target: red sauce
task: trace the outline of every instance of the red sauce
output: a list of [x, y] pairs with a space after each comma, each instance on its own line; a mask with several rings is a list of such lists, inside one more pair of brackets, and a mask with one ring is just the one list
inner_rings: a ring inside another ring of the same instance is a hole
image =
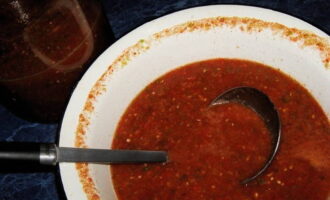
[[[113, 182], [119, 200], [168, 200], [172, 199], [187, 200], [249, 199], [326, 200], [330, 198], [330, 129], [329, 120], [313, 97], [299, 83], [280, 72], [262, 64], [248, 61], [232, 59], [216, 59], [189, 64], [170, 72], [159, 78], [146, 87], [135, 99], [124, 114], [118, 126], [112, 145], [113, 149], [135, 149], [166, 150], [169, 154], [170, 162], [162, 164], [123, 165], [116, 165], [111, 167]], [[250, 176], [263, 165], [270, 151], [270, 137], [267, 129], [260, 118], [252, 111], [238, 104], [230, 104], [209, 108], [208, 106], [213, 99], [226, 90], [238, 86], [249, 86], [254, 87], [266, 93], [274, 103], [279, 111], [282, 124], [282, 139], [279, 152], [271, 167], [261, 177], [247, 185], [241, 185], [240, 181]]]

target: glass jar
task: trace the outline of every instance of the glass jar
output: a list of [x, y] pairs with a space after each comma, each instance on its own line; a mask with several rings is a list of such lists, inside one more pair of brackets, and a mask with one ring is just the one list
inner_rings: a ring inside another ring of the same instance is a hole
[[6, 105], [14, 112], [20, 116], [30, 120], [35, 120], [41, 122], [57, 122], [62, 116], [66, 105], [74, 86], [91, 63], [96, 57], [114, 41], [113, 35], [108, 24], [99, 1], [95, 0], [5, 0], [0, 2], [0, 93], [2, 103]]

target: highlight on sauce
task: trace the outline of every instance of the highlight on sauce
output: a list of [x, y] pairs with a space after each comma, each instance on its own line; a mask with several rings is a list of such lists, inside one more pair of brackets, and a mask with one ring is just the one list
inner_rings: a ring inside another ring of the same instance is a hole
[[[120, 120], [112, 144], [112, 149], [131, 149], [164, 150], [169, 153], [170, 162], [159, 164], [124, 165], [110, 166], [114, 187], [119, 200], [167, 200], [171, 199], [188, 200], [216, 200], [259, 199], [266, 200], [270, 199], [293, 200], [330, 200], [330, 127], [329, 120], [316, 101], [306, 89], [293, 79], [279, 71], [262, 64], [245, 60], [231, 59], [214, 59], [188, 64], [172, 71], [160, 77], [145, 88], [132, 102]], [[269, 96], [279, 111], [282, 125], [282, 139], [279, 151], [274, 161], [266, 173], [254, 181], [246, 185], [241, 185], [240, 181], [253, 173], [262, 166], [269, 154], [271, 138], [261, 118], [251, 110], [239, 104], [227, 104], [210, 108], [208, 106], [211, 101], [221, 93], [231, 88], [240, 86], [248, 86], [257, 88]]]

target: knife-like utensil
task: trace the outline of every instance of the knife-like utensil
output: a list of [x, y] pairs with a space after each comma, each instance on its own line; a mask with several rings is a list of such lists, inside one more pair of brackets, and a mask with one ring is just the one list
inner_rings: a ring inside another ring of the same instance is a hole
[[60, 162], [77, 162], [100, 163], [106, 164], [137, 163], [142, 163], [167, 162], [167, 153], [164, 151], [157, 151], [135, 150], [122, 150], [100, 149], [75, 148], [65, 147], [58, 147], [54, 144], [25, 143], [0, 143], [0, 160], [10, 162], [12, 161], [17, 162], [17, 161], [30, 162], [38, 163], [46, 165], [55, 165]]

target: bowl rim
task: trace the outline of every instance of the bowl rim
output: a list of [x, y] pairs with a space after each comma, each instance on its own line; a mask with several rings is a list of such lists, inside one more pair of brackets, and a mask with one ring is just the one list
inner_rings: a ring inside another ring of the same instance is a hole
[[[227, 16], [250, 17], [266, 21], [276, 22], [289, 27], [294, 27], [298, 29], [307, 30], [325, 38], [329, 37], [326, 33], [305, 21], [285, 13], [269, 9], [254, 6], [236, 5], [227, 4], [225, 5], [213, 5], [190, 8], [182, 10], [169, 14], [146, 23], [134, 29], [119, 39], [102, 53], [93, 63], [84, 75], [77, 85], [71, 97], [66, 109], [59, 131], [59, 146], [74, 147], [75, 145], [75, 131], [69, 134], [67, 133], [69, 129], [76, 130], [79, 116], [83, 110], [83, 106], [86, 102], [86, 98], [89, 94], [93, 86], [108, 68], [109, 65], [126, 49], [133, 44], [134, 44], [142, 38], [146, 38], [149, 36], [166, 28], [192, 20], [201, 19], [209, 17], [211, 18], [217, 16]], [[78, 197], [76, 192], [79, 191], [78, 193], [82, 191], [81, 185], [73, 185], [72, 181], [67, 177], [71, 172], [76, 180], [77, 176], [77, 171], [74, 165], [72, 165], [65, 163], [61, 163], [59, 166], [62, 183], [68, 199], [75, 199], [80, 198], [86, 194], [82, 194]], [[221, 14], [215, 15], [218, 10], [225, 11]], [[249, 12], [245, 13], [242, 10]]]

